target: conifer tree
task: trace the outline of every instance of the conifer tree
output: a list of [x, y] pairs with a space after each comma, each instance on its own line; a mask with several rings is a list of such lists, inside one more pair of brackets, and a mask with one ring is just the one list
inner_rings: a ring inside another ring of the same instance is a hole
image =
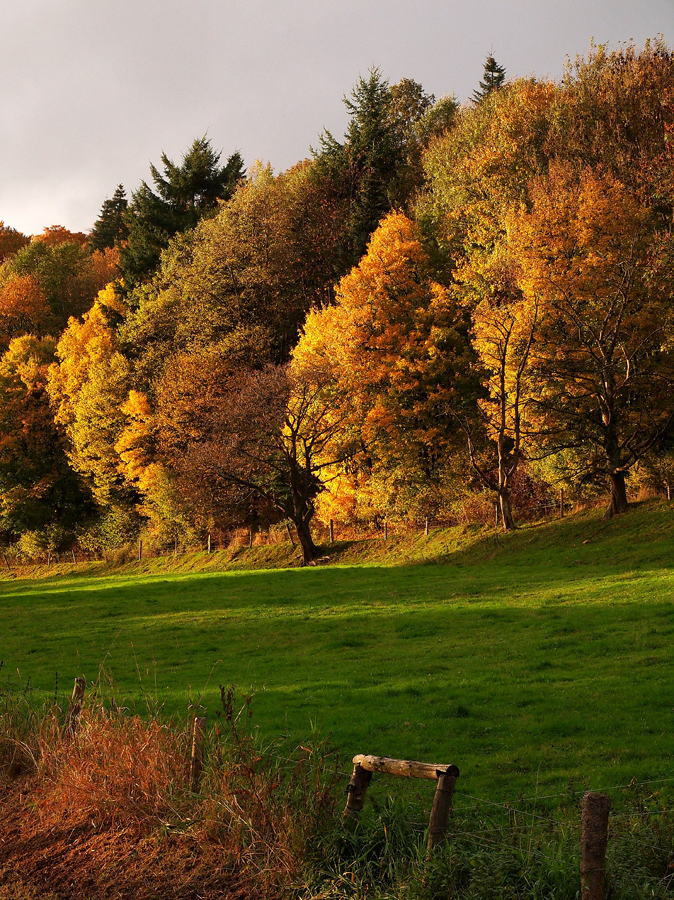
[[99, 217], [93, 227], [89, 238], [89, 242], [93, 250], [103, 251], [108, 248], [112, 248], [118, 245], [128, 237], [128, 228], [125, 221], [124, 216], [128, 207], [128, 203], [124, 186], [119, 183], [111, 199], [106, 199], [102, 205]]
[[501, 87], [505, 79], [506, 69], [498, 64], [492, 54], [489, 54], [484, 65], [483, 80], [479, 82], [479, 90], [474, 91], [472, 98], [473, 102], [478, 104], [492, 93]]

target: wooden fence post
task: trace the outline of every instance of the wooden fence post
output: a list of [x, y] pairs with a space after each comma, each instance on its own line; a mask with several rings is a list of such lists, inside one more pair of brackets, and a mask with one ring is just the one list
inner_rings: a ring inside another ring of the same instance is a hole
[[358, 762], [354, 766], [353, 772], [347, 788], [347, 802], [342, 816], [347, 817], [350, 813], [354, 813], [362, 811], [364, 804], [366, 792], [372, 777], [372, 772], [365, 769]]
[[211, 535], [209, 532], [207, 542], [207, 553], [210, 554], [211, 552]]
[[190, 764], [190, 790], [195, 793], [198, 792], [203, 771], [204, 761], [204, 746], [205, 730], [207, 719], [206, 717], [194, 717], [192, 749]]
[[73, 563], [76, 564], [76, 559], [74, 551], [74, 549], [71, 549], [72, 559], [73, 559]]
[[252, 549], [253, 545], [253, 530], [251, 525], [249, 528], [249, 549]]
[[330, 519], [329, 522], [329, 542], [332, 543], [334, 542], [334, 524], [332, 519]]
[[429, 521], [427, 517], [425, 519], [425, 536], [427, 539], [429, 532]]
[[584, 796], [582, 802], [581, 835], [581, 900], [604, 900], [606, 880], [605, 859], [608, 834], [608, 824], [611, 801], [607, 795], [588, 791]]
[[86, 681], [84, 677], [76, 677], [72, 694], [67, 713], [67, 726], [66, 730], [68, 735], [72, 735], [75, 733], [82, 707], [86, 685]]
[[48, 558], [47, 563], [48, 561], [48, 566], [51, 566], [51, 552], [52, 551], [48, 550]]
[[143, 544], [142, 540], [139, 540], [138, 547], [138, 561], [142, 561], [142, 552]]
[[385, 521], [384, 524], [384, 538], [385, 542], [387, 540], [388, 532], [387, 525], [387, 521]]
[[458, 770], [456, 766], [450, 766], [445, 770], [437, 770], [438, 780], [429, 822], [428, 843], [428, 853], [445, 839], [448, 819], [452, 806], [452, 801]]

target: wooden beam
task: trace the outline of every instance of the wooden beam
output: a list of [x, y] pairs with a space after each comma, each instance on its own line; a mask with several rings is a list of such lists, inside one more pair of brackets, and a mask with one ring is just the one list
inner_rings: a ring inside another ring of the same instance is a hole
[[442, 775], [449, 774], [455, 778], [459, 777], [459, 770], [457, 766], [444, 764], [431, 764], [414, 761], [358, 754], [352, 760], [355, 766], [359, 766], [368, 771], [388, 774], [411, 778], [422, 778], [436, 781]]

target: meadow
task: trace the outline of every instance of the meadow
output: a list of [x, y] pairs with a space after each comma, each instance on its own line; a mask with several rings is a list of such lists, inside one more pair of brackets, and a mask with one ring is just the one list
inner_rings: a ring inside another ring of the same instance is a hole
[[560, 796], [570, 787], [604, 789], [637, 780], [669, 794], [673, 784], [674, 662], [674, 509], [664, 502], [648, 501], [607, 524], [596, 510], [522, 528], [506, 536], [478, 526], [433, 530], [431, 535], [390, 535], [390, 539], [336, 544], [329, 548], [331, 563], [314, 569], [258, 567], [293, 563], [290, 545], [111, 566], [102, 564], [5, 574], [0, 582], [0, 673], [3, 688], [36, 698], [68, 695], [75, 675], [84, 675], [102, 696], [139, 711], [158, 709], [184, 719], [189, 703], [214, 719], [220, 707], [219, 685], [234, 685], [240, 698], [252, 694], [253, 723], [265, 740], [286, 733], [298, 742], [326, 736], [341, 751], [346, 769], [352, 754], [370, 753], [459, 765], [458, 795], [501, 802], [519, 796]]

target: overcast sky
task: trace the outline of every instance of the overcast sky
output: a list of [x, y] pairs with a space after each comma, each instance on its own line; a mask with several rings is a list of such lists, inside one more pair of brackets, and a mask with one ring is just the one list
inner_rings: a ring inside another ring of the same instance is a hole
[[464, 103], [481, 79], [485, 57], [491, 51], [510, 77], [531, 75], [560, 79], [566, 56], [586, 55], [591, 39], [613, 46], [632, 39], [639, 45], [660, 33], [669, 45], [674, 41], [674, 0], [459, 0], [178, 0], [0, 0], [0, 220], [27, 233], [37, 233], [47, 225], [61, 224], [73, 230], [90, 230], [103, 202], [121, 181], [129, 194], [148, 174], [149, 161], [159, 162], [162, 150], [177, 162], [195, 137], [207, 134], [224, 159], [237, 148], [248, 165], [262, 158], [280, 172], [308, 154], [324, 127], [340, 138], [347, 121], [341, 97], [375, 64], [392, 84], [404, 77], [413, 78], [438, 97], [453, 92]]

